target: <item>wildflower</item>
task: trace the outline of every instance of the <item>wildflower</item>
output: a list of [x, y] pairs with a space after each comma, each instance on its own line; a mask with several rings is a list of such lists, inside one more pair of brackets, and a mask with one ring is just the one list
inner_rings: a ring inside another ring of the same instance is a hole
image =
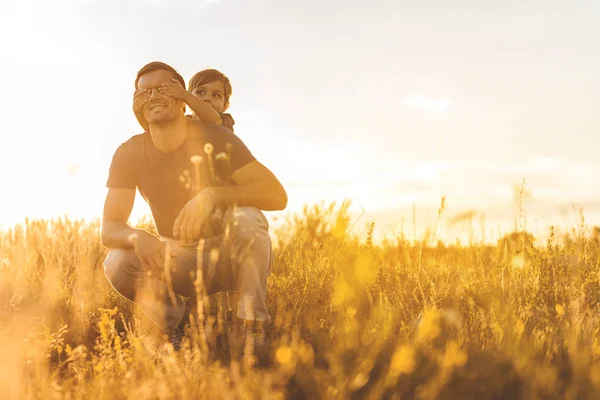
[[283, 346], [279, 348], [278, 348], [275, 354], [275, 357], [278, 363], [283, 367], [289, 367], [293, 362], [293, 352], [291, 348], [287, 346]]
[[0, 270], [4, 269], [5, 267], [6, 269], [10, 268], [11, 264], [11, 260], [8, 258], [3, 258], [0, 262]]
[[202, 156], [199, 155], [195, 155], [190, 158], [191, 163], [195, 165], [196, 166], [200, 165], [203, 159]]
[[369, 375], [363, 372], [359, 372], [350, 382], [348, 388], [353, 391], [359, 390], [366, 385], [366, 384], [369, 380]]
[[463, 367], [466, 363], [468, 358], [466, 353], [460, 349], [460, 346], [458, 342], [454, 340], [452, 340], [447, 343], [446, 347], [446, 351], [443, 357], [442, 362], [442, 366], [446, 368], [459, 367]]
[[565, 311], [565, 307], [561, 304], [556, 304], [555, 307], [556, 312], [559, 317], [562, 317], [564, 315]]
[[522, 254], [518, 254], [513, 257], [511, 264], [514, 269], [523, 269], [525, 265], [525, 259], [523, 255]]
[[220, 160], [227, 161], [229, 158], [228, 154], [224, 152], [223, 152], [216, 154], [216, 160]]
[[299, 353], [300, 359], [302, 363], [307, 365], [312, 366], [314, 362], [314, 353], [313, 349], [310, 345], [302, 342], [299, 348]]
[[523, 322], [519, 319], [518, 319], [515, 324], [515, 333], [520, 337], [524, 331], [525, 326]]
[[209, 254], [210, 260], [211, 263], [216, 264], [218, 261], [220, 257], [220, 253], [219, 249], [215, 248], [213, 249], [211, 249]]
[[214, 150], [214, 146], [210, 143], [206, 143], [204, 147], [205, 152], [208, 156], [208, 163], [210, 172], [210, 176], [214, 179], [215, 178], [215, 174], [212, 156], [211, 156]]
[[434, 309], [430, 309], [425, 312], [419, 324], [417, 332], [417, 341], [426, 341], [434, 339], [439, 336], [441, 332], [440, 321], [440, 314], [438, 310]]
[[337, 306], [341, 305], [345, 303], [354, 297], [354, 290], [346, 281], [342, 280], [335, 283], [332, 299], [332, 305]]
[[389, 374], [395, 377], [399, 376], [401, 374], [409, 374], [413, 372], [415, 367], [415, 351], [413, 347], [409, 345], [402, 345], [397, 349], [392, 356], [391, 360]]
[[365, 285], [370, 285], [374, 283], [377, 275], [377, 269], [372, 266], [369, 261], [369, 257], [365, 255], [360, 255], [357, 259], [354, 265], [354, 275], [357, 280]]

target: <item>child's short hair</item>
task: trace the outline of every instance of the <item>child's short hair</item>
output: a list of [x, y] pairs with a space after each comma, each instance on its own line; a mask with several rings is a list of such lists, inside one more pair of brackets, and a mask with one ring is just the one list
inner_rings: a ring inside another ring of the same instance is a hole
[[229, 107], [229, 103], [230, 97], [232, 93], [232, 87], [228, 77], [219, 71], [214, 69], [207, 69], [196, 73], [189, 81], [188, 88], [189, 92], [198, 87], [211, 82], [218, 81], [223, 82], [224, 88], [224, 111]]

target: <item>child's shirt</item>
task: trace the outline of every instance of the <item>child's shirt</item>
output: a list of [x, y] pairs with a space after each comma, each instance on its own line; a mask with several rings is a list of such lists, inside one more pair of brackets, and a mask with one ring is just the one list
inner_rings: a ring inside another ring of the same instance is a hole
[[233, 118], [230, 114], [226, 113], [222, 113], [221, 115], [222, 121], [222, 126], [228, 129], [232, 132], [234, 132], [234, 130], [233, 126], [235, 123], [234, 119]]
[[[222, 119], [222, 123], [221, 126], [225, 128], [226, 128], [232, 132], [234, 132], [234, 130], [233, 126], [235, 122], [233, 118], [230, 114], [226, 113], [225, 113], [220, 114], [220, 115]], [[192, 115], [186, 115], [187, 118], [194, 119]]]

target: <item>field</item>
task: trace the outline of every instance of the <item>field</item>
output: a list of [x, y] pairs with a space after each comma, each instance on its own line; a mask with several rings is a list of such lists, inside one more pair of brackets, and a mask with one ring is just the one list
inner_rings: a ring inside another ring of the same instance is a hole
[[[378, 399], [600, 399], [600, 243], [583, 221], [569, 236], [551, 234], [546, 244], [535, 244], [527, 232], [513, 232], [494, 245], [477, 244], [447, 245], [437, 242], [433, 233], [419, 241], [401, 237], [375, 244], [370, 233], [360, 238], [350, 233], [351, 221], [345, 207], [310, 206], [272, 234], [277, 238], [276, 261], [269, 282], [269, 308], [274, 321], [269, 332], [272, 342], [272, 364], [264, 369], [253, 366], [251, 360], [222, 353], [207, 353], [208, 330], [197, 330], [178, 355], [137, 308], [120, 298], [104, 277], [102, 263], [107, 251], [99, 243], [99, 223], [72, 220], [30, 221], [0, 233], [0, 396], [4, 399], [202, 399], [235, 398]], [[215, 320], [201, 314], [209, 325]]]

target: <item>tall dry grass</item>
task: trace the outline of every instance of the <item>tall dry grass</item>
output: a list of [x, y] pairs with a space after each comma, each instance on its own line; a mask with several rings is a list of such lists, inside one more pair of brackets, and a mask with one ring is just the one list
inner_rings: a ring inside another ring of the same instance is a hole
[[102, 261], [107, 251], [99, 244], [99, 223], [68, 220], [30, 221], [0, 233], [0, 387], [1, 398], [135, 399], [262, 398], [529, 399], [600, 399], [600, 284], [599, 279], [600, 243], [580, 229], [566, 241], [552, 235], [545, 246], [535, 246], [529, 233], [515, 232], [494, 245], [448, 246], [435, 242], [435, 227], [427, 240], [415, 241], [401, 237], [378, 244], [373, 242], [371, 223], [366, 237], [358, 238], [350, 233], [351, 222], [346, 205], [339, 207], [310, 206], [275, 232], [278, 244], [273, 272], [269, 279], [269, 307], [274, 320], [269, 334], [273, 345], [273, 365], [259, 369], [237, 358], [208, 355], [199, 334], [186, 341], [180, 354], [176, 354], [139, 310], [116, 294], [103, 275]]

